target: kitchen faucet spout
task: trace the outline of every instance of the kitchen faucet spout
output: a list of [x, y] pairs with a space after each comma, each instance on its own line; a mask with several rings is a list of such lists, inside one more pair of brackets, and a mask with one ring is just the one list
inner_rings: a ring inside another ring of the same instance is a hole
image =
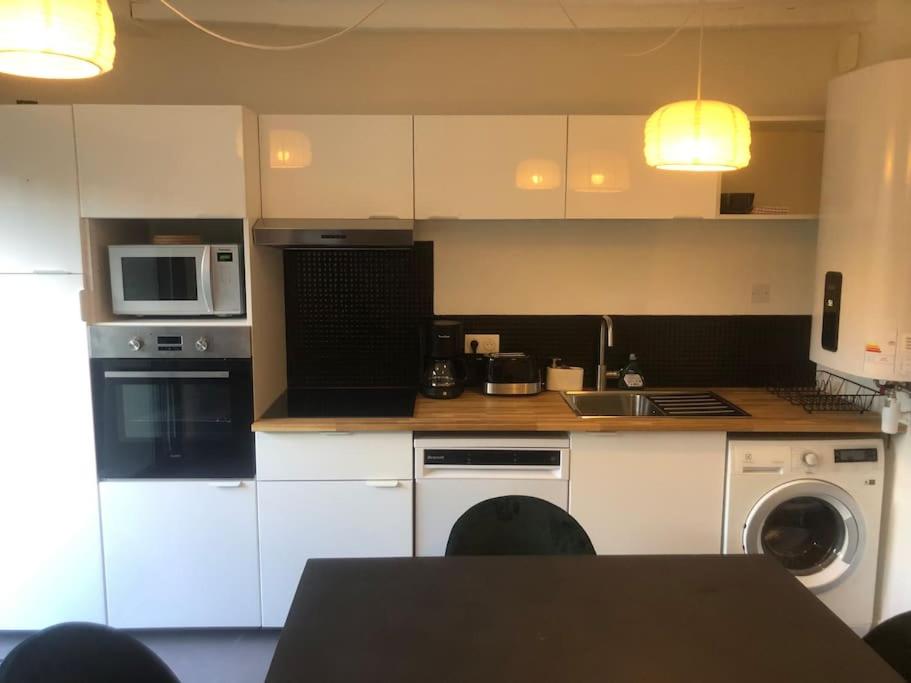
[[613, 319], [608, 315], [603, 315], [600, 322], [600, 335], [598, 364], [596, 370], [596, 391], [604, 391], [606, 388], [606, 380], [609, 373], [606, 366], [606, 348], [613, 348], [614, 344], [613, 335]]

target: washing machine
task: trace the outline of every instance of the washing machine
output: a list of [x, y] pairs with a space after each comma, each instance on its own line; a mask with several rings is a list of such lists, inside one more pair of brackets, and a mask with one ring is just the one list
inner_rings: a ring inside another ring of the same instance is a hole
[[871, 628], [873, 614], [883, 490], [884, 462], [884, 441], [874, 438], [844, 439], [787, 440], [731, 439], [728, 444], [724, 529], [724, 552], [728, 554], [768, 554], [774, 557], [856, 632], [862, 635]]

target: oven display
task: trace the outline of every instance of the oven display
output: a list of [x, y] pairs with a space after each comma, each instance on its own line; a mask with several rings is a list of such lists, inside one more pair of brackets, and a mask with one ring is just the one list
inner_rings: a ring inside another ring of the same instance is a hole
[[158, 351], [178, 351], [182, 350], [182, 336], [158, 336], [157, 339]]
[[873, 462], [877, 462], [878, 458], [877, 449], [873, 448], [857, 448], [853, 449], [835, 449], [834, 454], [834, 463], [850, 463]]

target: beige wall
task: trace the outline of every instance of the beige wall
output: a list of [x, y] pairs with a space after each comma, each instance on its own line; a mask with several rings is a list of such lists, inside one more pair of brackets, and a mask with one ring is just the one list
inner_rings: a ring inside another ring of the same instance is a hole
[[911, 0], [875, 0], [876, 10], [873, 21], [861, 27], [861, 36], [859, 56], [860, 65], [865, 66], [889, 60], [911, 57]]
[[[622, 57], [623, 53], [641, 51], [667, 38], [668, 30], [621, 33], [595, 32], [453, 32], [359, 31], [315, 49], [289, 53], [263, 52], [225, 45], [181, 23], [135, 22], [119, 22], [115, 71], [90, 81], [48, 82], [0, 76], [0, 102], [30, 99], [51, 102], [247, 104], [260, 113], [646, 113], [669, 100], [692, 97], [695, 87], [695, 34], [688, 30], [659, 52], [640, 58]], [[837, 42], [851, 27], [789, 29], [711, 30], [706, 35], [705, 96], [738, 102], [749, 114], [823, 113], [826, 81], [834, 74]], [[314, 34], [285, 28], [226, 25], [220, 29], [240, 37], [275, 43], [300, 40]]]
[[[709, 220], [675, 220], [671, 221], [452, 222], [419, 224], [416, 239], [434, 240], [435, 278], [435, 312], [442, 314], [810, 314], [812, 307], [816, 237], [816, 222]], [[770, 284], [770, 303], [752, 304], [753, 284]]]

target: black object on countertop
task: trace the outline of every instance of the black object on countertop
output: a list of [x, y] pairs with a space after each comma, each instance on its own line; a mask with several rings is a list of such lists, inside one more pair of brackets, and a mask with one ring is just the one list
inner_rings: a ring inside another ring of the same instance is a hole
[[641, 683], [648, 680], [666, 683], [835, 683], [899, 683], [903, 680], [821, 602], [770, 556], [652, 556], [546, 557], [524, 556], [319, 560], [308, 560], [275, 653], [266, 683], [301, 681], [375, 683], [492, 683], [500, 681], [598, 683]]
[[423, 334], [430, 339], [422, 338], [423, 365], [420, 386], [422, 394], [432, 399], [457, 399], [463, 393], [467, 374], [463, 350], [464, 346], [464, 333], [462, 323], [457, 321], [441, 320], [434, 320]]
[[568, 512], [548, 501], [530, 496], [510, 495], [488, 499], [474, 505], [461, 515], [452, 527], [446, 547], [446, 556], [511, 555], [596, 555], [590, 539], [580, 524]]
[[409, 387], [378, 387], [376, 388], [291, 388], [277, 400], [264, 414], [264, 418], [294, 417], [299, 418], [356, 418], [409, 417], [413, 416], [416, 396], [416, 389]]

